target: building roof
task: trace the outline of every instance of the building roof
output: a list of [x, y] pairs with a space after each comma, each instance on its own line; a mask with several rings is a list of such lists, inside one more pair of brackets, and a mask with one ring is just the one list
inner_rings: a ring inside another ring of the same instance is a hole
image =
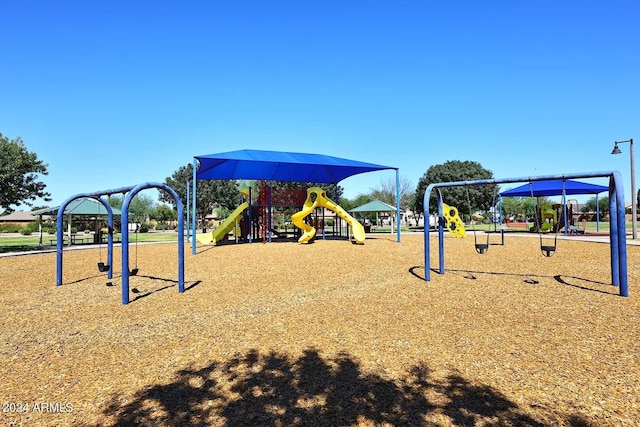
[[256, 150], [242, 150], [208, 155], [194, 156], [200, 163], [196, 173], [196, 179], [258, 179], [282, 181], [324, 183], [337, 183], [346, 178], [361, 173], [398, 168], [356, 161], [318, 154], [312, 154]]
[[20, 211], [15, 211], [6, 215], [0, 216], [0, 222], [31, 222], [37, 220], [37, 218], [32, 212]]

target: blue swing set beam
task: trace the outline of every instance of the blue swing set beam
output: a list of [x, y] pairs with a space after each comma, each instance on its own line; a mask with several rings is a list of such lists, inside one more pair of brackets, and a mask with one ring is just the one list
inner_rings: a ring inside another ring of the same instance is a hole
[[[628, 297], [628, 279], [624, 195], [621, 174], [617, 171], [609, 171], [607, 172], [596, 172], [538, 176], [501, 179], [491, 179], [440, 183], [430, 184], [425, 191], [424, 198], [424, 218], [429, 218], [429, 203], [431, 192], [435, 190], [437, 198], [439, 218], [443, 215], [442, 196], [440, 188], [528, 182], [558, 180], [593, 178], [609, 178], [610, 239], [611, 267], [611, 273], [612, 285], [619, 287], [619, 296]], [[424, 227], [424, 251], [425, 281], [429, 282], [431, 278], [430, 255], [430, 239], [429, 226]], [[439, 261], [437, 273], [444, 275], [444, 231], [441, 223], [438, 227]]]

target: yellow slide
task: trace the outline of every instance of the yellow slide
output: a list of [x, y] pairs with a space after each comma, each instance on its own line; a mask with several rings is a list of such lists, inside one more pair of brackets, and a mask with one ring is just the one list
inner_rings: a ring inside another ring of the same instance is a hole
[[[355, 241], [359, 244], [363, 244], [365, 239], [364, 227], [355, 219], [351, 216], [341, 207], [326, 196], [326, 192], [321, 188], [317, 187], [312, 187], [307, 190], [307, 198], [304, 204], [303, 209], [292, 216], [292, 222], [299, 228], [303, 230], [303, 235], [298, 239], [299, 243], [308, 243], [315, 235], [316, 229], [304, 222], [304, 218], [312, 212], [317, 207], [325, 207], [335, 212], [338, 216], [346, 221], [351, 227]], [[314, 201], [311, 194], [315, 194], [315, 199]]]
[[[201, 234], [196, 236], [198, 242], [204, 245], [217, 244], [215, 243], [223, 239], [225, 235], [233, 229], [237, 224], [236, 220], [241, 216], [244, 210], [248, 208], [249, 204], [248, 202], [244, 202], [237, 207], [217, 228], [210, 233]], [[248, 198], [249, 194], [248, 188], [243, 188], [239, 191]], [[239, 233], [239, 229], [235, 229], [234, 233]]]

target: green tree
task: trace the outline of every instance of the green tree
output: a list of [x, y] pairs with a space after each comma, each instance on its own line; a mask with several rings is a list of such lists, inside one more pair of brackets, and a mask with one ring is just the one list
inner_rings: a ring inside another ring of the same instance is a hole
[[373, 199], [370, 194], [360, 194], [352, 200], [345, 198], [340, 199], [340, 206], [347, 211], [352, 209], [363, 205], [372, 201]]
[[[606, 217], [609, 213], [609, 199], [606, 195], [605, 197], [599, 197], [597, 205], [598, 205], [601, 218]], [[596, 196], [589, 199], [582, 205], [581, 210], [582, 213], [595, 213], [597, 209], [596, 208]]]
[[[241, 201], [242, 196], [239, 192], [239, 187], [237, 181], [233, 180], [197, 180], [196, 207], [196, 217], [203, 225], [206, 216], [212, 213], [215, 208], [221, 207], [234, 210]], [[182, 166], [171, 175], [173, 176], [165, 178], [165, 184], [172, 188], [179, 196], [186, 211], [187, 197], [187, 184], [191, 191], [191, 181], [193, 177], [193, 164], [187, 164], [186, 166]], [[167, 202], [175, 207], [175, 202], [171, 196], [163, 191], [159, 198], [161, 202]]]
[[[155, 203], [151, 197], [147, 195], [138, 193], [131, 201], [129, 205], [129, 223], [145, 223], [152, 213], [153, 212]], [[122, 209], [124, 201], [124, 197], [119, 195], [111, 195], [108, 200], [109, 204], [112, 208]]]
[[[273, 189], [303, 189], [305, 190], [311, 187], [319, 187], [325, 190], [327, 197], [333, 200], [338, 201], [342, 197], [343, 189], [341, 186], [334, 184], [328, 184], [308, 182], [278, 181], [272, 181], [268, 180], [262, 182]], [[254, 184], [253, 191], [259, 191], [260, 181], [255, 181]]]
[[157, 221], [161, 223], [167, 223], [170, 221], [177, 219], [177, 212], [168, 205], [166, 204], [159, 204], [150, 214], [150, 218]]
[[[419, 181], [416, 189], [413, 210], [417, 212], [424, 212], [423, 202], [426, 189], [429, 184], [487, 179], [493, 179], [493, 173], [482, 167], [480, 163], [472, 161], [459, 161], [448, 161], [442, 164], [431, 166]], [[470, 205], [472, 210], [478, 209], [486, 211], [497, 202], [497, 196], [498, 186], [494, 184], [487, 185], [444, 188], [440, 189], [445, 203], [456, 207], [460, 213], [470, 214]], [[430, 205], [432, 212], [436, 204], [435, 190], [431, 195]]]
[[45, 191], [46, 185], [38, 179], [38, 175], [48, 175], [47, 165], [37, 158], [37, 153], [29, 152], [20, 137], [10, 140], [0, 133], [0, 208], [8, 212], [13, 212], [12, 205], [19, 206], [23, 203], [29, 206], [33, 205], [32, 201], [41, 198], [45, 201], [51, 201], [50, 194]]
[[537, 203], [542, 204], [551, 204], [552, 202], [546, 197], [540, 197], [539, 199], [528, 197], [504, 197], [502, 200], [502, 209], [504, 218], [513, 216], [515, 219], [524, 221], [528, 218], [535, 218], [535, 207]]

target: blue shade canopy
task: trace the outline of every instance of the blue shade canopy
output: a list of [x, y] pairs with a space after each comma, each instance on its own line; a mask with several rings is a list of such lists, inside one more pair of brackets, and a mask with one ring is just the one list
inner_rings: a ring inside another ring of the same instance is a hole
[[325, 183], [337, 183], [344, 179], [357, 174], [381, 170], [393, 169], [398, 170], [394, 167], [385, 166], [339, 158], [325, 155], [255, 150], [241, 150], [224, 153], [196, 156], [200, 164], [196, 173], [196, 179], [257, 179], [285, 181]]
[[[548, 180], [546, 181], [536, 181], [499, 193], [503, 197], [532, 197], [532, 192], [534, 197], [563, 195], [563, 180]], [[598, 194], [602, 192], [609, 191], [609, 187], [572, 180], [564, 180], [564, 194], [569, 195]]]

